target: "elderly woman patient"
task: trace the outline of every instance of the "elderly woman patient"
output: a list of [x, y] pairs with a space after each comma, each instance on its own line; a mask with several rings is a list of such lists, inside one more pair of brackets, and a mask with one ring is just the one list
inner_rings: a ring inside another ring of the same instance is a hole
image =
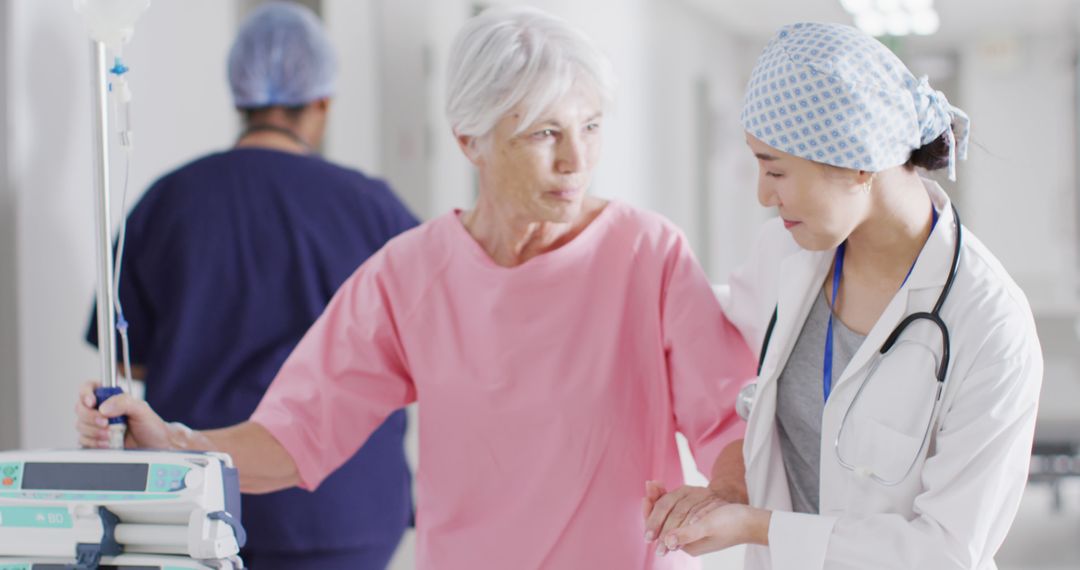
[[741, 450], [742, 425], [733, 409], [734, 396], [753, 372], [752, 354], [722, 312], [683, 235], [662, 217], [588, 195], [592, 174], [600, 158], [605, 108], [612, 96], [610, 64], [589, 40], [560, 20], [533, 9], [492, 9], [470, 20], [457, 37], [450, 59], [446, 114], [463, 153], [478, 171], [479, 197], [472, 209], [449, 212], [391, 241], [354, 273], [290, 356], [249, 422], [219, 430], [194, 432], [162, 422], [152, 410], [126, 396], [116, 396], [94, 411], [88, 398], [79, 405], [80, 431], [84, 445], [101, 446], [104, 417], [127, 413], [135, 446], [223, 450], [235, 457], [246, 492], [265, 492], [296, 485], [313, 489], [359, 447], [390, 411], [420, 401], [416, 523], [419, 568], [496, 568], [682, 568], [691, 562], [682, 552], [661, 559], [643, 538], [642, 499], [646, 479], [677, 487], [683, 479], [674, 436], [684, 432], [702, 470], [713, 475], [715, 494], [735, 501], [743, 497]]

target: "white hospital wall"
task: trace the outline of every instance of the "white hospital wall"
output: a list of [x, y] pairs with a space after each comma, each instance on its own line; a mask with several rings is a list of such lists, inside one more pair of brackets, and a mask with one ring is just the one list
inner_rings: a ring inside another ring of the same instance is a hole
[[1045, 371], [1038, 421], [1075, 423], [1080, 416], [1080, 331], [1077, 270], [1080, 263], [1078, 248], [1077, 160], [1077, 45], [1073, 35], [1056, 34], [1024, 37], [999, 36], [966, 45], [960, 53], [960, 88], [965, 107], [973, 120], [973, 145], [968, 163], [958, 175], [964, 177], [964, 193], [960, 212], [966, 225], [993, 251], [1027, 295], [1035, 314], [1044, 351]]
[[1076, 42], [1072, 36], [1060, 34], [1024, 37], [994, 36], [964, 46], [960, 53], [960, 98], [973, 121], [972, 144], [968, 161], [958, 175], [964, 177], [963, 220], [1001, 261], [1025, 291], [1036, 313], [1075, 312], [1077, 306], [1078, 222], [1076, 159], [1077, 92], [1076, 87]]
[[722, 281], [745, 256], [758, 225], [768, 213], [756, 203], [756, 163], [746, 146], [739, 120], [743, 90], [759, 48], [757, 42], [739, 37], [714, 17], [685, 0], [651, 1], [646, 59], [651, 73], [652, 106], [645, 115], [650, 122], [649, 157], [655, 165], [649, 191], [649, 206], [664, 215], [685, 231], [697, 256], [713, 281]]
[[[6, 136], [0, 134], [0, 449], [15, 447], [19, 444], [19, 366], [17, 318], [16, 261], [15, 237], [16, 233], [16, 197], [8, 179], [8, 155], [10, 148]], [[0, 133], [8, 133], [8, 71], [9, 65], [6, 57], [0, 56]], [[10, 17], [10, 7], [8, 3], [0, 3], [0, 30], [5, 32], [0, 40], [0, 55], [9, 52], [9, 37], [7, 33]]]
[[[21, 445], [28, 448], [71, 446], [74, 442], [72, 407], [77, 386], [85, 379], [99, 376], [96, 355], [82, 342], [95, 286], [94, 212], [91, 151], [90, 47], [82, 22], [69, 1], [13, 0], [6, 2], [5, 97], [7, 101], [8, 189], [16, 199], [15, 219], [18, 355], [17, 391], [21, 413]], [[128, 207], [156, 176], [202, 153], [230, 145], [237, 128], [224, 79], [224, 57], [235, 26], [236, 5], [215, 0], [156, 1], [136, 26], [136, 32], [125, 53], [131, 68], [135, 149]], [[114, 222], [120, 219], [120, 184], [113, 185]], [[5, 384], [9, 382], [11, 362], [4, 361]]]
[[432, 187], [433, 173], [430, 167], [432, 120], [426, 113], [429, 94], [425, 88], [433, 68], [427, 48], [428, 23], [432, 17], [427, 13], [428, 0], [384, 0], [376, 3], [375, 15], [378, 28], [376, 39], [380, 65], [378, 74], [373, 80], [379, 85], [380, 101], [379, 114], [382, 121], [378, 133], [382, 152], [381, 169], [405, 203], [422, 219], [429, 219], [441, 213], [434, 205], [435, 196], [441, 191], [441, 187]]
[[82, 349], [80, 340], [92, 293], [94, 258], [92, 223], [93, 212], [90, 152], [88, 68], [90, 55], [83, 26], [69, 4], [18, 1], [9, 3], [10, 18], [8, 22], [9, 110], [8, 142], [11, 146], [9, 181], [17, 198], [16, 221], [19, 371], [22, 445], [39, 447], [72, 444], [71, 402], [77, 382], [94, 374], [96, 362], [90, 350]]
[[379, 112], [382, 95], [380, 78], [378, 4], [375, 0], [321, 0], [321, 13], [329, 36], [338, 53], [338, 75], [337, 92], [331, 104], [331, 113], [324, 140], [324, 154], [329, 160], [378, 176], [384, 175], [381, 166], [383, 150], [379, 135], [387, 119]]

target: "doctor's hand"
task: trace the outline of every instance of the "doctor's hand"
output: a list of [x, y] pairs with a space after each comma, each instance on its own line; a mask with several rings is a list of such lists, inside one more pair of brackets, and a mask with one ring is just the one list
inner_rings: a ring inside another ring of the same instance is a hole
[[[729, 499], [711, 488], [690, 486], [683, 486], [671, 492], [667, 492], [659, 483], [649, 480], [646, 484], [646, 494], [643, 507], [646, 531], [645, 540], [650, 542], [684, 525], [694, 516], [729, 503]], [[664, 554], [668, 550], [661, 541], [657, 549], [657, 554]]]
[[660, 545], [664, 551], [682, 550], [694, 556], [725, 549], [740, 544], [754, 544], [767, 545], [769, 524], [771, 519], [771, 511], [752, 507], [742, 504], [727, 503], [714, 505], [702, 509], [688, 519], [684, 525], [661, 536]]
[[138, 400], [125, 393], [110, 397], [101, 405], [100, 409], [95, 409], [94, 389], [98, 387], [100, 383], [91, 381], [84, 384], [81, 388], [75, 410], [77, 419], [76, 424], [80, 446], [88, 448], [108, 448], [108, 418], [127, 415], [127, 427], [125, 441], [125, 448], [168, 449], [176, 448], [172, 442], [179, 435], [178, 430], [188, 429], [179, 424], [166, 424], [144, 401]]

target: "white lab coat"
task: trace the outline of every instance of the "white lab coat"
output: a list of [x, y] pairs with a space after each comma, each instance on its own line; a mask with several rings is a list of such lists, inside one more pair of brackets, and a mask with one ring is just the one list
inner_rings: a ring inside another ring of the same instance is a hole
[[[910, 475], [900, 484], [890, 488], [840, 466], [833, 446], [840, 422], [878, 349], [900, 321], [913, 312], [931, 310], [946, 281], [957, 235], [949, 199], [935, 182], [923, 181], [941, 215], [903, 288], [896, 294], [846, 368], [835, 381], [822, 420], [820, 491], [820, 516], [793, 513], [774, 420], [777, 381], [830, 266], [835, 251], [813, 252], [800, 249], [778, 219], [765, 224], [748, 264], [734, 273], [729, 284], [717, 290], [726, 313], [757, 351], [775, 306], [779, 315], [759, 380], [744, 445], [750, 505], [773, 510], [768, 547], [749, 546], [746, 555], [748, 569], [802, 570], [879, 569], [995, 569], [993, 558], [1013, 521], [1026, 482], [1043, 367], [1035, 326], [1026, 298], [999, 263], [965, 227], [956, 281], [940, 313], [951, 334], [951, 357], [945, 389], [927, 449], [918, 454], [936, 384], [932, 371], [915, 372], [917, 354], [928, 354], [905, 347], [886, 357], [848, 418], [841, 447], [845, 460], [885, 476], [902, 473], [914, 456], [919, 458]], [[926, 345], [940, 356], [940, 335], [931, 323], [912, 325], [901, 338]]]

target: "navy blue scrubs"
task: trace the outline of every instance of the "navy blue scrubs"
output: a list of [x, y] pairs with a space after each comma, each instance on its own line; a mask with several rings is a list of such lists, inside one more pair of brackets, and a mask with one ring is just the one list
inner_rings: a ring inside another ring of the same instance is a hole
[[[338, 287], [367, 258], [396, 235], [418, 224], [416, 219], [383, 182], [318, 158], [265, 149], [245, 148], [214, 154], [197, 160], [159, 179], [145, 194], [129, 216], [119, 292], [129, 329], [132, 363], [146, 367], [146, 400], [165, 419], [200, 429], [221, 428], [247, 420], [287, 356], [323, 310]], [[242, 521], [249, 536], [245, 551], [256, 570], [273, 567], [271, 560], [289, 561], [292, 568], [383, 568], [411, 519], [410, 476], [403, 449], [406, 416], [400, 411], [393, 413], [357, 454], [312, 493], [297, 488], [265, 495], [244, 495]], [[97, 344], [96, 319], [92, 316], [86, 339]]]

